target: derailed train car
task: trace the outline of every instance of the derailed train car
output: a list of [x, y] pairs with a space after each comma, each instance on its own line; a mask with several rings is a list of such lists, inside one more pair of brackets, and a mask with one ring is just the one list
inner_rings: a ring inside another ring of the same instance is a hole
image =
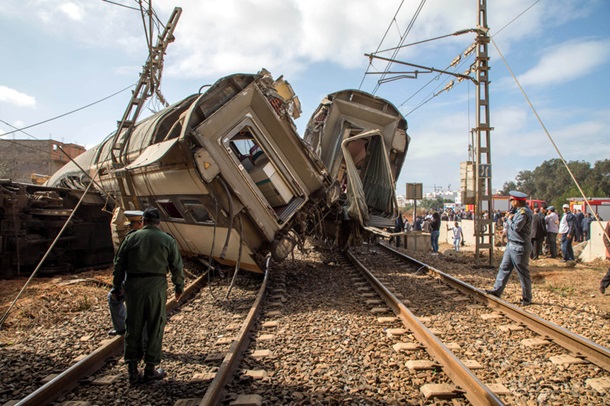
[[[339, 182], [342, 190], [341, 199], [344, 221], [340, 222], [342, 230], [339, 245], [344, 246], [357, 243], [362, 239], [362, 231], [377, 234], [384, 234], [382, 230], [393, 229], [397, 208], [395, 192], [396, 182], [402, 168], [408, 148], [410, 139], [407, 133], [407, 122], [395, 106], [386, 100], [358, 90], [342, 90], [328, 95], [314, 112], [307, 126], [304, 138], [322, 159], [332, 178]], [[327, 229], [332, 227], [333, 223], [327, 221]]]
[[[97, 192], [106, 197], [110, 209], [133, 210], [156, 206], [162, 214], [161, 228], [175, 237], [183, 255], [210, 258], [221, 264], [261, 273], [265, 258], [269, 255], [280, 262], [309, 235], [317, 235], [342, 248], [358, 243], [366, 232], [378, 233], [392, 224], [396, 213], [395, 184], [407, 151], [406, 121], [389, 102], [360, 91], [343, 91], [329, 95], [312, 116], [306, 131], [305, 140], [299, 137], [292, 119], [299, 112], [299, 103], [289, 84], [281, 79], [275, 80], [264, 70], [257, 74], [236, 74], [220, 79], [203, 94], [195, 94], [139, 122], [129, 131], [113, 134], [98, 146], [82, 154], [51, 177], [45, 187], [51, 188], [83, 190], [94, 178]], [[110, 221], [103, 221], [104, 226], [108, 229]], [[91, 244], [109, 245], [98, 241]]]
[[[100, 145], [82, 155], [59, 171], [47, 182], [49, 186], [75, 187], [83, 188], [97, 172], [103, 192], [118, 198], [124, 210], [157, 207], [162, 214], [161, 228], [175, 237], [183, 254], [190, 256], [205, 256], [225, 265], [236, 265], [249, 271], [260, 272], [265, 257], [270, 253], [277, 261], [285, 258], [306, 233], [311, 231], [338, 198], [339, 189], [320, 160], [298, 135], [290, 114], [298, 105], [289, 85], [282, 80], [274, 81], [266, 71], [261, 74], [238, 74], [223, 78], [202, 94], [193, 95], [138, 123], [127, 140], [112, 136]], [[115, 145], [121, 145], [121, 167], [117, 168], [111, 157]], [[86, 175], [78, 167], [87, 168]]]
[[[83, 198], [83, 191], [63, 188], [52, 188], [43, 186], [11, 182], [10, 180], [0, 180], [0, 278], [8, 278], [30, 274], [38, 265], [51, 245], [55, 241], [54, 249], [50, 251], [40, 269], [40, 273], [65, 272], [83, 268], [110, 264], [113, 257], [113, 247], [111, 242], [109, 224], [112, 214], [104, 209], [107, 200], [96, 192], [90, 192]], [[79, 201], [81, 202], [77, 211], [73, 213]], [[58, 235], [63, 228], [63, 233]]]

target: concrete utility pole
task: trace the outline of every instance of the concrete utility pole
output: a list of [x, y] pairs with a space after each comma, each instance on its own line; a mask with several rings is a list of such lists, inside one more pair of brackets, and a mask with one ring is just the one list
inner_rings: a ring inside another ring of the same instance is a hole
[[[480, 258], [484, 251], [488, 251], [489, 264], [492, 265], [494, 231], [493, 227], [492, 202], [492, 190], [491, 151], [490, 134], [493, 129], [490, 125], [489, 100], [489, 66], [488, 45], [490, 41], [488, 34], [486, 0], [478, 0], [478, 33], [476, 39], [476, 73], [478, 82], [476, 86], [476, 119], [477, 123], [475, 128], [476, 138], [475, 187], [476, 203], [474, 223], [476, 244], [476, 259]], [[488, 219], [483, 219], [483, 210], [488, 210]]]

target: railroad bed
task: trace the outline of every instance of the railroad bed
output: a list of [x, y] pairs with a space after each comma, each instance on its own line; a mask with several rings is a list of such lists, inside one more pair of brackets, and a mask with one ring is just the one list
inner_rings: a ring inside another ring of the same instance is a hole
[[[472, 404], [467, 398], [457, 392], [445, 399], [432, 389], [439, 384], [456, 385], [424, 347], [418, 346], [409, 351], [396, 344], [417, 341], [400, 322], [355, 268], [343, 258], [322, 248], [314, 250], [310, 248], [309, 253], [270, 267], [268, 290], [260, 314], [249, 335], [250, 343], [220, 403], [281, 405], [286, 404]], [[361, 262], [371, 265], [390, 288], [398, 293], [416, 315], [448, 345], [460, 359], [479, 362], [472, 370], [482, 381], [502, 383], [508, 392], [497, 396], [506, 404], [604, 404], [606, 391], [587, 384], [587, 379], [608, 378], [608, 372], [591, 364], [554, 364], [550, 358], [567, 353], [556, 345], [527, 346], [522, 341], [537, 336], [526, 328], [500, 329], [512, 323], [483, 315], [494, 313], [472, 299], [465, 299], [428, 276], [414, 273], [379, 248], [366, 246], [353, 251]], [[222, 360], [255, 299], [261, 280], [243, 273], [239, 275], [228, 300], [223, 300], [229, 286], [229, 279], [212, 280], [213, 289], [206, 287], [169, 316], [165, 333], [162, 366], [169, 374], [164, 381], [130, 387], [127, 381], [126, 367], [120, 355], [110, 358], [108, 363], [76, 389], [56, 401], [87, 401], [92, 404], [146, 404], [165, 405], [198, 404], [218, 371]], [[38, 387], [45, 376], [60, 372], [73, 363], [75, 357], [89, 354], [106, 338], [108, 311], [104, 301], [52, 330], [40, 328], [29, 338], [21, 343], [0, 347], [1, 384], [0, 404], [23, 397]], [[608, 345], [608, 332], [603, 318], [592, 314], [575, 322], [572, 311], [567, 312], [560, 299], [547, 292], [543, 298], [534, 286], [534, 304], [528, 310], [565, 327], [576, 326], [575, 331], [602, 345]], [[482, 290], [491, 286], [496, 271], [475, 269], [470, 274], [462, 269], [459, 276]], [[509, 284], [505, 296], [510, 299], [520, 289], [513, 279]], [[435, 266], [451, 268], [451, 258], [433, 258]], [[98, 385], [91, 382], [104, 376], [108, 382]], [[421, 369], [426, 362], [433, 367]]]
[[387, 289], [400, 298], [421, 323], [443, 342], [478, 378], [496, 393], [504, 404], [599, 404], [604, 402], [605, 394], [597, 391], [610, 381], [610, 351], [581, 337], [574, 337], [568, 332], [531, 314], [529, 305], [523, 309], [482, 293], [459, 281], [453, 282], [451, 276], [422, 267], [420, 263], [408, 264], [393, 256], [390, 250], [378, 249], [358, 256], [372, 273]]

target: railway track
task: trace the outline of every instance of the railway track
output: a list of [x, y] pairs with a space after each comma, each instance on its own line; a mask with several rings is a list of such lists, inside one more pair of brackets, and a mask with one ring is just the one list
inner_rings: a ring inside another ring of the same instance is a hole
[[[485, 396], [479, 397], [486, 387], [509, 405], [532, 401], [543, 402], [569, 399], [576, 404], [591, 404], [603, 402], [603, 396], [594, 388], [602, 388], [610, 378], [610, 350], [544, 319], [524, 309], [486, 294], [482, 291], [386, 246], [381, 246], [376, 255], [362, 255], [361, 270], [413, 333], [416, 339], [426, 347], [447, 373], [456, 378], [456, 392], [465, 391], [465, 396], [475, 404], [483, 404]], [[481, 385], [474, 386], [475, 381], [468, 378], [468, 369], [478, 376]], [[492, 405], [497, 401], [489, 399]], [[455, 358], [448, 353], [455, 353]]]
[[263, 281], [240, 274], [229, 300], [223, 300], [231, 281], [222, 279], [196, 293], [190, 301], [173, 310], [166, 327], [162, 366], [169, 372], [166, 379], [149, 385], [129, 386], [119, 338], [106, 345], [118, 351], [114, 355], [98, 350], [86, 358], [97, 364], [95, 373], [81, 365], [74, 371], [60, 374], [68, 383], [58, 381], [43, 390], [53, 398], [21, 397], [20, 404], [61, 404], [68, 401], [94, 405], [112, 399], [115, 404], [200, 405], [367, 404], [604, 404], [604, 392], [594, 389], [596, 380], [610, 380], [606, 367], [607, 349], [581, 338], [571, 343], [571, 333], [560, 328], [557, 339], [551, 334], [553, 324], [517, 307], [494, 298], [427, 265], [410, 259], [399, 259], [384, 248], [366, 246], [342, 258], [322, 248], [272, 266]]
[[183, 300], [178, 304], [173, 299], [168, 302], [168, 322], [165, 329], [163, 366], [169, 375], [165, 380], [146, 385], [130, 386], [127, 381], [126, 366], [122, 359], [123, 337], [119, 336], [101, 342], [99, 347], [69, 367], [42, 380], [43, 384], [31, 393], [21, 399], [15, 399], [6, 403], [13, 405], [39, 405], [72, 403], [81, 405], [98, 404], [103, 400], [111, 399], [118, 404], [148, 404], [169, 405], [197, 400], [196, 404], [219, 404], [224, 394], [224, 381], [230, 379], [239, 357], [249, 338], [247, 334], [254, 320], [265, 289], [266, 279], [261, 282], [259, 277], [241, 278], [231, 290], [229, 299], [223, 296], [228, 295], [230, 280], [221, 279], [206, 287], [207, 275], [202, 275], [187, 286]]
[[[359, 405], [382, 404], [423, 404], [427, 402], [419, 388], [427, 383], [450, 384], [451, 378], [439, 368], [414, 373], [404, 362], [404, 356], [392, 348], [398, 341], [394, 333], [403, 326], [362, 276], [360, 270], [343, 258], [336, 259], [329, 251], [321, 255], [319, 250], [300, 260], [290, 261], [281, 265], [284, 277], [280, 283], [280, 301], [269, 307], [270, 303], [264, 306], [250, 347], [240, 367], [241, 371], [258, 371], [257, 375], [238, 374], [228, 388], [229, 398], [237, 401], [241, 398], [254, 402], [236, 404], [274, 404], [329, 405], [352, 404]], [[433, 358], [422, 349], [418, 348], [419, 358], [433, 363]], [[447, 403], [438, 404], [470, 404], [466, 399], [454, 399]]]

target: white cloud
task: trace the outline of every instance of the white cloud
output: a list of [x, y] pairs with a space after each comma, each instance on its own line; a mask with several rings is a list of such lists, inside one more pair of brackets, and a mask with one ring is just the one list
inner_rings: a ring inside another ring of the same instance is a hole
[[84, 16], [84, 11], [81, 6], [78, 5], [71, 2], [63, 3], [58, 9], [69, 18], [75, 21], [79, 21], [83, 20]]
[[597, 40], [582, 39], [569, 41], [545, 50], [537, 65], [524, 74], [519, 77], [521, 84], [530, 86], [551, 84], [573, 80], [590, 73], [600, 66], [606, 63], [610, 60], [610, 41], [606, 40]]
[[18, 106], [19, 107], [36, 107], [36, 100], [34, 97], [10, 88], [5, 86], [0, 85], [0, 102], [3, 102]]
[[[345, 68], [360, 69], [366, 67], [367, 61], [363, 54], [375, 51], [389, 26], [388, 33], [380, 49], [395, 47], [400, 35], [406, 32], [418, 7], [418, 2], [354, 0], [310, 0], [306, 2], [299, 0], [183, 0], [179, 3], [183, 10], [175, 32], [176, 42], [170, 45], [165, 71], [165, 75], [186, 78], [214, 77], [238, 71], [257, 71], [262, 67], [289, 75], [303, 71], [312, 63], [329, 62]], [[44, 29], [90, 46], [119, 49], [128, 54], [146, 55], [141, 19], [138, 11], [104, 2], [85, 2], [65, 1], [59, 4], [56, 0], [19, 0], [20, 7], [9, 5], [18, 0], [2, 0], [9, 3], [6, 7], [11, 13], [21, 13], [21, 19], [35, 13], [42, 20]], [[470, 0], [453, 0], [449, 2], [428, 2], [414, 22], [406, 43], [413, 42], [477, 26], [476, 5]], [[596, 1], [558, 0], [550, 5], [545, 3], [537, 4], [515, 22], [518, 29], [502, 31], [503, 42], [518, 40], [539, 31], [543, 25], [580, 17], [588, 12], [587, 5]], [[531, 4], [531, 0], [496, 0], [490, 6], [490, 26], [499, 28], [505, 25]], [[472, 33], [427, 44], [434, 49], [447, 46], [455, 49], [456, 42], [466, 46], [475, 38]], [[425, 65], [434, 54], [415, 46], [400, 50], [400, 58], [408, 59], [419, 52], [424, 52], [419, 62]], [[156, 2], [155, 7], [161, 23], [165, 24], [176, 2]], [[382, 70], [387, 63], [376, 60], [376, 66]], [[569, 16], [564, 16], [560, 11], [570, 10]], [[125, 1], [119, 2], [131, 6], [136, 5]], [[396, 14], [395, 23], [390, 23]]]

